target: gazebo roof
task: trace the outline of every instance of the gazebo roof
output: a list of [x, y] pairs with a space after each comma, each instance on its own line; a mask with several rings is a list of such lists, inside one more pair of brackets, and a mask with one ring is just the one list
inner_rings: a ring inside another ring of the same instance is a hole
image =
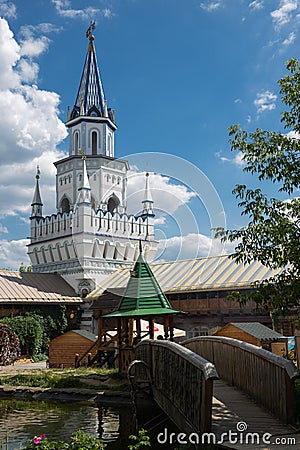
[[141, 252], [140, 254], [132, 271], [131, 271], [129, 280], [126, 287], [125, 292], [120, 302], [116, 311], [102, 316], [103, 317], [127, 317], [156, 316], [168, 314], [176, 314], [182, 311], [172, 309], [170, 304], [153, 274], [153, 273]]

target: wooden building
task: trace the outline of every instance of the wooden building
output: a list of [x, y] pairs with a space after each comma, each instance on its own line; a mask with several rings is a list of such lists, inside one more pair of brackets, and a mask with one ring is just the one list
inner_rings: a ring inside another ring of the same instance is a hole
[[275, 331], [257, 322], [244, 322], [240, 323], [229, 323], [217, 331], [212, 335], [217, 336], [222, 336], [237, 339], [257, 346], [273, 352], [282, 356], [282, 354], [286, 352], [286, 342], [283, 336]]
[[55, 338], [49, 342], [49, 368], [60, 367], [74, 367], [76, 355], [86, 355], [86, 361], [82, 361], [81, 364], [87, 364], [87, 360], [89, 351], [90, 349], [91, 357], [95, 356], [97, 352], [97, 348], [94, 344], [97, 342], [97, 337], [91, 333], [85, 330], [71, 330]]
[[76, 293], [72, 287], [57, 273], [53, 274], [14, 271], [6, 270], [0, 270], [0, 317], [8, 317], [25, 314], [25, 313], [33, 310], [42, 309], [46, 310], [58, 308], [62, 305], [66, 306], [68, 316], [71, 320], [75, 319], [83, 301]]
[[[242, 307], [236, 302], [227, 300], [228, 294], [234, 291], [238, 291], [244, 294], [254, 291], [254, 283], [273, 277], [281, 271], [265, 267], [259, 262], [253, 261], [249, 264], [237, 263], [228, 255], [150, 264], [151, 269], [172, 307], [186, 313], [174, 317], [174, 327], [185, 330], [188, 338], [209, 334], [210, 330], [215, 327], [222, 327], [231, 322], [259, 322], [268, 327], [272, 328], [272, 321], [269, 314], [257, 311], [255, 302], [249, 301]], [[123, 267], [105, 279], [86, 299], [92, 301], [91, 307], [96, 315], [99, 310], [107, 312], [114, 309], [122, 296], [130, 275], [130, 271]], [[290, 317], [285, 329], [287, 334], [293, 335], [295, 317]], [[278, 331], [281, 331], [279, 320], [278, 325]]]

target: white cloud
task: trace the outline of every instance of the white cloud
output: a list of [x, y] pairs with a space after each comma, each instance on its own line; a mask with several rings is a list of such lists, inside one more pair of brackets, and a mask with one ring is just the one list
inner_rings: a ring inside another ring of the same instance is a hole
[[242, 100], [239, 98], [235, 99], [234, 102], [236, 104], [238, 104], [242, 103]]
[[298, 0], [281, 0], [279, 6], [279, 8], [271, 12], [271, 16], [276, 28], [278, 29], [284, 25], [285, 25], [291, 21], [293, 17], [293, 13], [294, 11], [295, 13], [298, 8]]
[[296, 38], [296, 34], [295, 32], [291, 32], [288, 36], [282, 43], [283, 45], [288, 46], [294, 43], [294, 42]]
[[204, 257], [220, 255], [227, 253], [231, 253], [236, 245], [236, 243], [224, 244], [219, 239], [215, 239], [198, 233], [191, 233], [184, 236], [174, 236], [170, 238], [160, 240], [158, 245], [156, 261], [157, 260], [171, 261], [185, 259], [192, 259], [198, 257]]
[[103, 9], [102, 13], [105, 18], [110, 18], [114, 16], [115, 16], [115, 15], [111, 9], [107, 8]]
[[[39, 45], [37, 50], [33, 50], [35, 40], [32, 29], [23, 29], [21, 35], [21, 45], [17, 43], [5, 19], [0, 19], [0, 110], [6, 113], [1, 115], [0, 128], [0, 191], [1, 219], [12, 216], [22, 220], [29, 215], [34, 189], [36, 164], [41, 166], [41, 182], [42, 198], [46, 206], [45, 211], [54, 209], [55, 179], [55, 169], [51, 161], [61, 158], [63, 154], [56, 149], [57, 144], [63, 140], [67, 135], [65, 127], [58, 117], [59, 97], [56, 93], [39, 89], [37, 85], [26, 84], [37, 78], [39, 66], [33, 59], [47, 48]], [[0, 251], [1, 267], [11, 267], [18, 268], [21, 262], [26, 262], [26, 240], [10, 241], [2, 240], [0, 244]], [[41, 26], [46, 30], [51, 31], [52, 26]], [[38, 44], [46, 41], [37, 40]], [[0, 231], [5, 232], [3, 226]]]
[[37, 33], [43, 33], [47, 34], [56, 33], [60, 32], [62, 29], [62, 27], [58, 27], [58, 26], [52, 23], [47, 22], [43, 22], [36, 25], [26, 25], [21, 27], [20, 29], [20, 33], [24, 35], [25, 37], [29, 37], [36, 34]]
[[47, 36], [41, 35], [41, 33], [50, 34], [48, 33], [58, 32], [60, 29], [50, 23], [40, 23], [35, 26], [29, 25], [22, 26], [20, 29], [20, 44], [21, 48], [20, 51], [20, 55], [28, 57], [29, 59], [38, 57], [47, 50], [51, 41]]
[[263, 91], [259, 93], [257, 93], [256, 98], [254, 101], [254, 105], [256, 106], [258, 114], [263, 112], [266, 111], [274, 110], [276, 106], [277, 95], [267, 90], [268, 91]]
[[0, 18], [0, 57], [1, 62], [0, 67], [0, 90], [4, 89], [17, 87], [20, 83], [20, 78], [18, 73], [15, 69], [15, 67], [20, 58], [20, 47], [14, 39], [12, 31], [9, 28], [8, 24], [6, 20]]
[[[39, 165], [41, 173], [40, 184], [41, 195], [44, 206], [43, 211], [45, 215], [52, 214], [55, 209], [55, 168], [52, 162], [66, 156], [60, 152], [54, 150], [44, 152], [34, 158], [22, 163], [16, 162], [11, 162], [1, 165], [0, 170], [1, 175], [0, 188], [1, 210], [1, 217], [12, 216], [17, 216], [22, 213], [29, 218], [31, 207], [30, 207], [34, 192], [35, 184], [35, 180], [36, 166]], [[11, 173], [18, 173], [18, 185], [15, 180]]]
[[4, 17], [5, 18], [16, 18], [17, 14], [17, 10], [15, 4], [6, 0], [0, 0], [0, 16]]
[[22, 262], [26, 265], [30, 264], [29, 258], [28, 258], [26, 245], [30, 244], [28, 239], [21, 239], [19, 240], [8, 241], [6, 240], [0, 240], [0, 267], [9, 269], [18, 270]]
[[8, 232], [8, 231], [7, 227], [3, 226], [0, 222], [0, 233], [7, 234]]
[[300, 134], [298, 132], [294, 131], [291, 131], [287, 133], [286, 136], [292, 139], [300, 140]]
[[[171, 216], [177, 211], [179, 207], [187, 204], [194, 197], [196, 197], [196, 193], [192, 192], [183, 184], [175, 184], [169, 177], [156, 174], [150, 173], [149, 182], [150, 180], [150, 189], [154, 203], [154, 207], [158, 216], [159, 212], [165, 213]], [[145, 184], [145, 174], [137, 171], [131, 169], [128, 175], [128, 189], [127, 193], [128, 203], [128, 213], [136, 214], [136, 209], [137, 205], [142, 206]]]
[[211, 12], [221, 8], [222, 7], [222, 3], [219, 1], [209, 1], [211, 2], [204, 3], [200, 3], [200, 7], [204, 10], [208, 12]]
[[52, 2], [55, 6], [57, 13], [61, 16], [69, 18], [79, 18], [83, 20], [91, 19], [97, 14], [101, 11], [100, 10], [96, 8], [94, 8], [90, 6], [86, 7], [83, 9], [73, 9], [71, 6], [71, 2], [68, 0], [52, 0]]
[[159, 217], [154, 219], [154, 224], [155, 226], [160, 225], [164, 225], [168, 222], [167, 221], [165, 216], [161, 216]]
[[243, 153], [239, 151], [237, 151], [234, 157], [230, 158], [223, 156], [222, 157], [222, 152], [218, 152], [215, 154], [218, 159], [223, 162], [228, 162], [235, 165], [239, 167], [241, 167], [245, 165], [245, 163], [243, 160]]
[[31, 37], [25, 40], [21, 41], [21, 49], [20, 54], [21, 56], [36, 57], [40, 56], [43, 53], [47, 50], [50, 42], [49, 38], [45, 36], [42, 36], [42, 37], [35, 39]]
[[255, 0], [248, 4], [249, 8], [250, 8], [254, 10], [259, 10], [263, 8], [264, 7], [264, 3], [263, 0]]

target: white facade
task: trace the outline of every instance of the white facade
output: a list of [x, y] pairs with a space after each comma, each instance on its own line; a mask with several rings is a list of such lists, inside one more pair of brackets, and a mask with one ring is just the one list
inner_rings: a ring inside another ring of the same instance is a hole
[[[117, 129], [113, 111], [107, 108], [96, 58], [93, 37], [90, 33], [88, 51], [75, 105], [71, 113], [69, 111], [66, 125], [69, 130], [69, 156], [54, 163], [57, 169], [56, 182], [56, 213], [46, 217], [42, 215], [42, 204], [39, 185], [39, 170], [36, 177], [36, 187], [32, 205], [30, 242], [28, 250], [34, 272], [59, 272], [82, 296], [88, 292], [105, 277], [120, 266], [132, 264], [137, 258], [139, 253], [139, 241], [142, 241], [145, 255], [148, 260], [152, 260], [156, 250], [156, 243], [154, 239], [154, 218], [151, 198], [143, 200], [142, 213], [139, 217], [126, 215], [127, 172], [129, 168], [127, 161], [114, 158], [114, 133]], [[146, 190], [148, 195], [149, 185], [147, 176]], [[137, 204], [137, 211], [142, 208]]]

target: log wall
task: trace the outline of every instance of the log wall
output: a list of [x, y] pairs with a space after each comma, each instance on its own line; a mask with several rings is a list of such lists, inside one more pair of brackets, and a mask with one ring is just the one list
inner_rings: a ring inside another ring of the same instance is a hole
[[[74, 332], [70, 331], [50, 341], [49, 346], [49, 367], [74, 367], [75, 359], [76, 354], [82, 355], [90, 348], [93, 343], [93, 341], [82, 336]], [[97, 350], [96, 346], [91, 351], [92, 357], [96, 355]], [[81, 364], [85, 363], [84, 359]], [[86, 363], [87, 361], [87, 355], [86, 357]]]

